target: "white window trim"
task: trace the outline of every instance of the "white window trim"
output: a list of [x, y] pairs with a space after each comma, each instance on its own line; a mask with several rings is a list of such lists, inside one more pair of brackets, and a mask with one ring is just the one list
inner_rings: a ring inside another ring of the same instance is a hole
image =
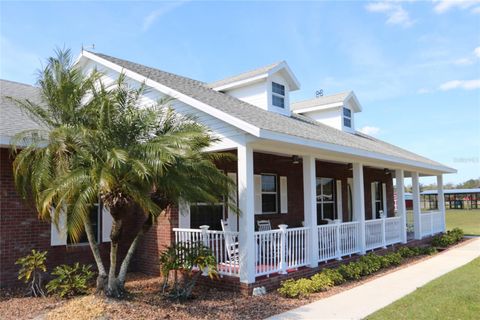
[[[376, 204], [379, 203], [381, 204], [381, 209], [384, 213], [385, 215], [385, 207], [384, 209], [385, 201], [385, 196], [383, 188], [384, 183], [380, 181], [375, 181], [371, 183], [371, 189], [372, 209], [372, 220], [379, 219], [381, 219], [376, 217]], [[378, 188], [381, 193], [381, 195], [380, 199], [376, 199], [376, 188]]]
[[[352, 112], [352, 110], [344, 106], [342, 108], [342, 125], [347, 128], [352, 129], [353, 125]], [[345, 123], [345, 119], [351, 120], [350, 121], [350, 126], [346, 126]], [[350, 116], [345, 115], [345, 109], [350, 111]]]
[[[278, 175], [273, 173], [261, 173], [260, 175], [261, 177], [266, 176], [274, 176], [275, 178], [275, 185], [276, 191], [263, 191], [262, 188], [262, 184], [260, 185], [261, 207], [262, 205], [261, 211], [262, 212], [258, 214], [277, 214], [279, 213], [278, 202], [278, 192], [279, 194], [278, 185]], [[271, 212], [264, 212], [263, 209], [263, 195], [265, 194], [274, 194], [275, 196], [275, 211]]]
[[[285, 93], [286, 89], [285, 85], [272, 81], [271, 84], [272, 103], [272, 106], [275, 107], [282, 109], [285, 109], [286, 100]], [[284, 90], [284, 95], [282, 95], [273, 91], [273, 86], [274, 84], [278, 85], [283, 86]], [[278, 106], [273, 104], [273, 96], [275, 96], [283, 99], [283, 107]]]
[[[333, 183], [332, 192], [332, 200], [326, 201], [323, 200], [323, 194], [324, 196], [323, 189], [323, 185], [320, 185], [320, 194], [317, 194], [317, 200], [316, 203], [321, 205], [320, 215], [322, 220], [325, 219], [323, 209], [323, 204], [333, 204], [334, 211], [333, 216], [334, 218], [338, 218], [336, 200], [337, 202], [336, 195], [336, 179], [332, 178], [324, 177], [316, 177], [316, 179], [321, 179], [323, 178], [328, 179], [332, 179]], [[318, 199], [319, 199], [319, 195], [322, 196], [320, 201]]]

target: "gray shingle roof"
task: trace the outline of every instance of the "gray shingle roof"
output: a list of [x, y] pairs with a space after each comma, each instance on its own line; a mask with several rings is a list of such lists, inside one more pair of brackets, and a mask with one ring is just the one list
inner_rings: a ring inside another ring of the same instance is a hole
[[287, 116], [264, 110], [226, 94], [215, 91], [202, 82], [125, 60], [98, 53], [91, 53], [100, 57], [170, 88], [211, 106], [247, 123], [261, 129], [303, 138], [317, 142], [333, 144], [396, 157], [435, 166], [445, 166], [439, 163], [398, 147], [361, 133], [350, 134], [313, 121], [305, 117], [297, 115]]
[[345, 91], [347, 92], [343, 92], [325, 96], [320, 97], [312, 99], [296, 102], [291, 103], [291, 110], [295, 110], [313, 107], [321, 106], [331, 104], [333, 103], [344, 102], [347, 97], [353, 92], [349, 91]]
[[285, 61], [281, 61], [265, 66], [261, 67], [257, 69], [246, 72], [233, 76], [222, 79], [208, 84], [206, 85], [210, 88], [214, 88], [226, 85], [232, 83], [250, 78], [261, 75], [267, 73]]
[[40, 101], [38, 88], [33, 86], [7, 80], [0, 79], [0, 137], [5, 138], [11, 138], [16, 134], [26, 130], [37, 129], [41, 128], [38, 124], [29, 118], [26, 113], [21, 110], [13, 101], [6, 97], [12, 97], [18, 99], [27, 99], [33, 102], [37, 103]]

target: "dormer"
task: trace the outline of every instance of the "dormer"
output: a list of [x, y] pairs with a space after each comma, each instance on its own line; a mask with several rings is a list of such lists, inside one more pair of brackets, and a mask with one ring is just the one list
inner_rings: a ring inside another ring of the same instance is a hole
[[291, 112], [290, 105], [289, 92], [300, 89], [300, 84], [285, 61], [281, 61], [264, 67], [211, 83], [207, 85], [214, 90], [219, 91], [266, 110], [290, 116]]
[[363, 110], [358, 100], [353, 91], [345, 92], [316, 98], [299, 102], [292, 103], [291, 107], [292, 112], [306, 116], [319, 122], [343, 131], [354, 133], [355, 131], [355, 125], [354, 114]]

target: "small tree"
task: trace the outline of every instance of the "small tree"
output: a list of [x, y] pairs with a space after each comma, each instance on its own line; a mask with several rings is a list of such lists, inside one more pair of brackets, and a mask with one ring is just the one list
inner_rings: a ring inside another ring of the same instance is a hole
[[[210, 248], [205, 246], [200, 243], [193, 243], [187, 244], [180, 243], [169, 246], [160, 256], [160, 263], [161, 273], [164, 278], [164, 283], [162, 289], [164, 293], [168, 285], [170, 273], [172, 270], [174, 273], [173, 285], [169, 291], [169, 295], [171, 298], [184, 300], [190, 298], [199, 277], [203, 272], [207, 272], [208, 276], [212, 278], [217, 276], [217, 261]], [[179, 280], [179, 273], [181, 273], [181, 277]]]
[[44, 292], [42, 288], [42, 273], [46, 272], [46, 267], [45, 263], [46, 259], [47, 251], [40, 252], [32, 249], [31, 254], [24, 257], [18, 259], [15, 264], [21, 265], [18, 275], [18, 279], [28, 284], [28, 290], [30, 295], [37, 297], [41, 296], [45, 296]]

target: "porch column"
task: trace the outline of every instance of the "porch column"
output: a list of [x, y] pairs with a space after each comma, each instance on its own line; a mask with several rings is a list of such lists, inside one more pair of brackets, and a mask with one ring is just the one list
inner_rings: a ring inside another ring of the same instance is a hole
[[421, 225], [421, 217], [420, 200], [419, 177], [419, 173], [417, 172], [412, 172], [412, 198], [413, 206], [414, 228], [414, 238], [416, 239], [420, 239], [422, 238], [421, 231], [422, 230]]
[[316, 171], [315, 158], [312, 156], [303, 156], [303, 175], [304, 197], [304, 225], [309, 228], [308, 251], [309, 263], [309, 267], [318, 267], [319, 244], [318, 242], [317, 219], [316, 190]]
[[253, 148], [247, 144], [242, 144], [237, 147], [238, 175], [238, 182], [239, 208], [240, 212], [239, 219], [239, 265], [240, 281], [244, 283], [251, 283], [255, 282], [255, 253], [254, 230], [254, 186], [253, 163]]
[[354, 220], [359, 222], [359, 249], [361, 255], [366, 253], [365, 223], [365, 208], [364, 187], [363, 164], [359, 163], [353, 163], [353, 192], [352, 196], [353, 208], [353, 212]]
[[405, 244], [407, 241], [407, 216], [405, 200], [404, 177], [404, 171], [400, 169], [395, 172], [396, 183], [397, 203], [397, 212], [401, 219], [401, 242]]
[[441, 212], [442, 216], [442, 232], [446, 232], [446, 216], [445, 201], [443, 183], [443, 175], [438, 175], [437, 178], [437, 182], [438, 194], [437, 192], [438, 210]]

